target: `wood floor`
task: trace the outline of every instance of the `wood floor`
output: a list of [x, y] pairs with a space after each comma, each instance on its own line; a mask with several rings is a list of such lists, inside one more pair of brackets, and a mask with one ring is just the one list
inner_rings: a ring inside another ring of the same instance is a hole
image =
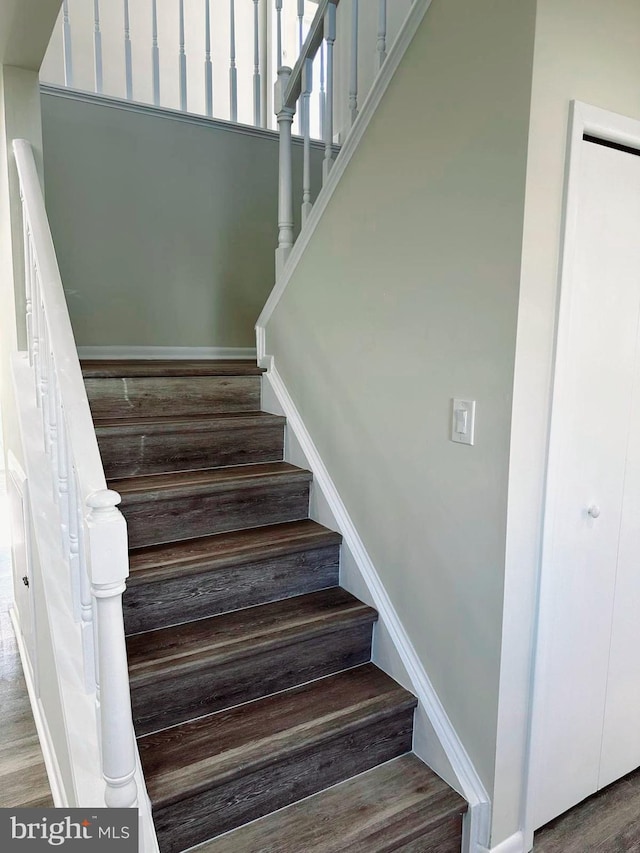
[[9, 611], [12, 599], [8, 521], [8, 510], [6, 498], [4, 472], [0, 471], [0, 718], [2, 723], [0, 727], [0, 808], [23, 807], [52, 807], [53, 802], [31, 709]]

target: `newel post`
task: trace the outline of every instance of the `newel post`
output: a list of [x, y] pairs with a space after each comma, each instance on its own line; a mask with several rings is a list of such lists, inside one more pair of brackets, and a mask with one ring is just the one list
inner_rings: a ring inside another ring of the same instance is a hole
[[278, 69], [278, 76], [274, 91], [274, 102], [279, 130], [279, 184], [278, 225], [279, 229], [278, 244], [276, 251], [276, 279], [280, 275], [293, 245], [293, 202], [291, 133], [295, 109], [286, 105], [285, 100], [285, 94], [288, 86], [292, 71], [290, 67], [284, 66]]
[[135, 752], [122, 604], [122, 596], [128, 571], [128, 555], [126, 521], [117, 508], [121, 498], [117, 492], [106, 490], [89, 495], [86, 502], [89, 511], [87, 522], [89, 543], [91, 594], [95, 597], [96, 631], [100, 680], [100, 714], [102, 769], [106, 785], [105, 800], [108, 807], [133, 807], [137, 805], [137, 788], [134, 776], [136, 767]]

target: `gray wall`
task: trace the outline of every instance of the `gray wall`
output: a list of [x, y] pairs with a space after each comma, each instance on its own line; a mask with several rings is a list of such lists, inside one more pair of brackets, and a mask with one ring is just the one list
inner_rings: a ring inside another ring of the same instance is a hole
[[[500, 658], [511, 399], [516, 331], [535, 12], [535, 0], [434, 0], [267, 327], [267, 353], [271, 353], [431, 679], [489, 791], [493, 788]], [[451, 397], [477, 399], [476, 445], [470, 448], [449, 442]]]
[[[117, 108], [106, 101], [92, 103], [43, 93], [42, 102], [47, 205], [77, 345], [202, 346], [254, 347], [253, 325], [274, 283], [274, 253], [277, 237], [277, 180], [278, 146], [276, 134], [240, 132], [202, 121], [198, 123]], [[300, 145], [295, 147], [295, 175], [301, 179]], [[302, 193], [298, 181], [294, 198], [297, 212]], [[314, 161], [320, 163], [321, 152], [315, 151]]]

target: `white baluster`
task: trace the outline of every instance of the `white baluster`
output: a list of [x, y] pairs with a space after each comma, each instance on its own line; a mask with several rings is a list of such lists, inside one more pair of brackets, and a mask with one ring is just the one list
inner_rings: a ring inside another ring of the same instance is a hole
[[66, 87], [73, 87], [73, 69], [72, 54], [71, 31], [69, 16], [68, 0], [63, 0], [63, 45], [64, 67], [64, 83]]
[[333, 104], [334, 82], [334, 64], [333, 55], [336, 36], [336, 6], [331, 2], [326, 9], [324, 27], [324, 35], [327, 48], [326, 61], [326, 75], [327, 83], [325, 113], [325, 132], [324, 136], [325, 146], [325, 151], [323, 163], [323, 182], [327, 180], [333, 161]]
[[127, 100], [132, 100], [133, 96], [132, 85], [132, 50], [130, 34], [129, 0], [124, 0], [124, 45], [125, 67], [125, 92]]
[[379, 0], [378, 19], [377, 47], [378, 63], [378, 68], [382, 67], [386, 57], [386, 42], [387, 20], [387, 0]]
[[77, 475], [73, 464], [68, 435], [66, 435], [67, 448], [69, 493], [68, 497], [69, 509], [69, 526], [68, 530], [69, 550], [70, 583], [71, 587], [74, 618], [76, 622], [81, 622], [81, 593], [80, 570], [80, 542], [78, 518], [78, 498]]
[[40, 395], [41, 391], [41, 367], [40, 363], [41, 357], [40, 353], [41, 347], [40, 322], [40, 290], [38, 269], [35, 260], [35, 253], [32, 246], [32, 281], [33, 295], [32, 302], [33, 306], [32, 317], [33, 353], [33, 361], [35, 385], [35, 395], [36, 405], [40, 407], [41, 401]]
[[213, 70], [211, 58], [211, 30], [210, 7], [210, 0], [205, 0], [205, 65], [204, 69], [205, 77], [205, 107], [207, 116], [213, 117]]
[[95, 91], [102, 94], [103, 88], [102, 55], [101, 27], [100, 22], [100, 17], [99, 0], [94, 0], [94, 65]]
[[320, 130], [320, 138], [324, 140], [325, 136], [326, 95], [325, 88], [325, 44], [323, 40], [321, 44], [319, 52], [320, 58], [319, 87], [319, 108]]
[[90, 510], [88, 528], [91, 563], [91, 589], [95, 600], [100, 684], [102, 759], [106, 789], [105, 800], [108, 807], [135, 807], [137, 800], [137, 788], [134, 778], [136, 764], [122, 605], [122, 600], [128, 568], [126, 524], [123, 517], [116, 508], [121, 498], [116, 492], [102, 491], [89, 496], [86, 503]]
[[359, 0], [351, 0], [352, 8], [351, 34], [352, 38], [351, 49], [350, 81], [349, 96], [349, 109], [351, 125], [354, 123], [358, 113], [358, 9]]
[[303, 197], [301, 213], [301, 219], [303, 226], [312, 209], [311, 194], [311, 157], [310, 134], [310, 101], [313, 84], [313, 59], [306, 58], [303, 69], [301, 93], [301, 115], [304, 141], [303, 154]]
[[31, 235], [23, 199], [21, 192], [23, 224], [24, 277], [25, 285], [25, 322], [27, 341], [27, 351], [30, 365], [33, 365], [33, 323], [32, 319], [33, 305], [33, 293], [32, 277], [33, 271], [32, 256]]
[[57, 402], [59, 394], [57, 379], [56, 367], [53, 353], [50, 349], [49, 354], [49, 371], [47, 418], [49, 433], [49, 440], [51, 463], [52, 487], [53, 496], [57, 503], [58, 493], [58, 426], [57, 422], [58, 416], [58, 406]]
[[253, 85], [254, 121], [254, 126], [260, 126], [261, 122], [261, 88], [260, 65], [259, 10], [259, 0], [253, 0], [254, 8], [254, 62]]
[[282, 65], [283, 60], [282, 37], [282, 16], [283, 0], [275, 0], [276, 16], [276, 33], [277, 43], [276, 47], [277, 69], [279, 69]]
[[187, 70], [185, 44], [184, 0], [179, 0], [179, 75], [180, 97], [180, 109], [186, 112], [187, 108]]
[[160, 106], [160, 68], [159, 57], [158, 34], [157, 0], [152, 0], [152, 72], [154, 105]]
[[94, 692], [97, 677], [95, 657], [97, 653], [94, 642], [93, 609], [88, 562], [88, 551], [86, 537], [84, 511], [78, 491], [78, 503], [76, 509], [77, 522], [79, 538], [79, 570], [80, 592], [80, 613], [81, 635], [83, 654], [83, 670], [86, 693]]
[[57, 397], [57, 449], [58, 453], [57, 466], [57, 496], [60, 512], [63, 552], [65, 556], [70, 553], [70, 537], [69, 533], [70, 523], [69, 486], [68, 461], [68, 451], [65, 418], [62, 402], [58, 392]]
[[305, 0], [297, 0], [297, 8], [298, 30], [298, 43], [299, 53], [303, 52], [302, 51], [302, 47], [304, 42], [304, 10]]
[[40, 362], [40, 403], [42, 411], [42, 423], [44, 443], [44, 449], [48, 455], [50, 452], [50, 435], [48, 419], [49, 391], [48, 393], [49, 379], [48, 373], [49, 367], [49, 352], [48, 331], [42, 306], [40, 306], [40, 325], [41, 339]]
[[279, 192], [278, 215], [279, 237], [276, 252], [276, 279], [280, 274], [293, 245], [293, 202], [291, 131], [295, 110], [284, 105], [284, 97], [291, 74], [291, 68], [284, 66], [278, 69], [278, 76], [274, 92], [274, 101], [279, 131]]
[[237, 79], [236, 56], [235, 29], [235, 4], [234, 0], [230, 0], [230, 67], [229, 74], [230, 96], [230, 121], [237, 122]]

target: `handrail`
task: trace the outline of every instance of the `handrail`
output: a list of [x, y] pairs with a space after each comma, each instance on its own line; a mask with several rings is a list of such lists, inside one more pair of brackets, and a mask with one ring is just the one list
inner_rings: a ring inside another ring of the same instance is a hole
[[329, 5], [338, 6], [340, 0], [320, 0], [317, 10], [297, 60], [292, 70], [288, 84], [283, 97], [284, 106], [294, 108], [302, 92], [302, 86], [305, 63], [307, 59], [314, 59], [323, 42], [325, 16]]
[[117, 508], [121, 496], [107, 486], [77, 352], [35, 160], [29, 141], [19, 139], [12, 141], [22, 201], [25, 271], [26, 322], [28, 355], [34, 378], [36, 403], [42, 412], [44, 447], [49, 460], [54, 495], [60, 511], [61, 543], [70, 578], [76, 621], [80, 624], [86, 689], [96, 696], [96, 716], [107, 807], [134, 807], [137, 801], [135, 739], [132, 719], [122, 607], [122, 595], [129, 572], [126, 521]]

